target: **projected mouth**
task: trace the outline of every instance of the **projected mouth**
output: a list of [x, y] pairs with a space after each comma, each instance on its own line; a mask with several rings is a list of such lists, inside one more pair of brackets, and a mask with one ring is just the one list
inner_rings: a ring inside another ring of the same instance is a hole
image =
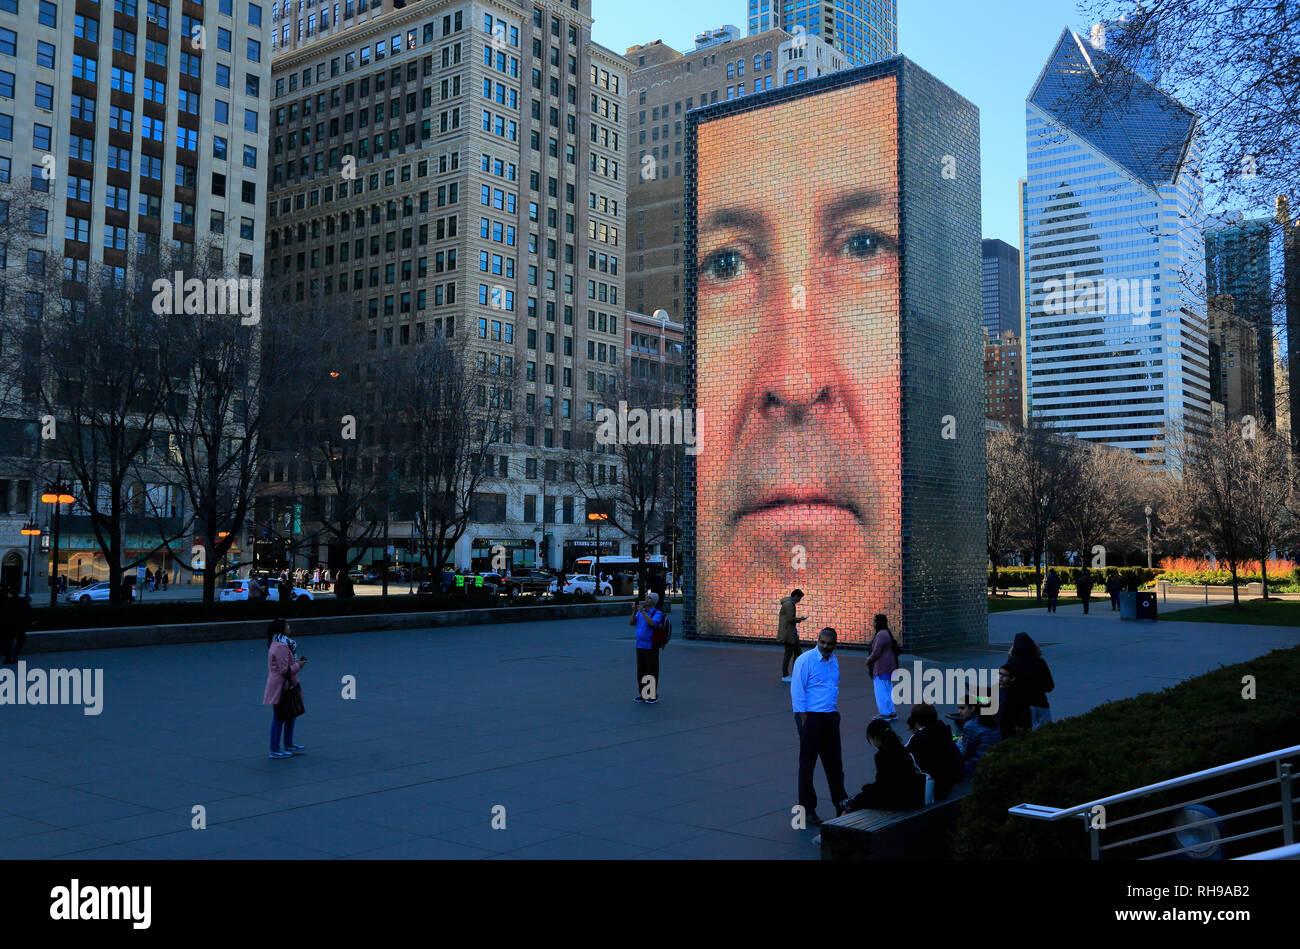
[[829, 516], [850, 516], [860, 523], [865, 523], [865, 518], [855, 504], [820, 493], [778, 493], [758, 500], [739, 509], [730, 519], [733, 526], [746, 519], [776, 523], [812, 526]]

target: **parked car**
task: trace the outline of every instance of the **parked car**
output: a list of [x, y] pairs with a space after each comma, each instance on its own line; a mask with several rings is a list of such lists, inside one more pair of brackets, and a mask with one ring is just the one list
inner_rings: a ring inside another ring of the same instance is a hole
[[480, 587], [485, 591], [495, 594], [503, 591], [505, 584], [505, 578], [498, 573], [490, 571], [488, 572], [481, 572], [477, 575], [481, 580]]
[[[561, 589], [562, 593], [575, 593], [579, 592], [593, 594], [597, 591], [597, 579], [594, 575], [584, 574], [568, 577]], [[612, 585], [607, 581], [603, 581], [600, 585], [599, 595], [612, 596]]]
[[504, 592], [511, 597], [526, 594], [534, 594], [538, 595], [549, 592], [554, 588], [554, 577], [549, 573], [538, 569], [520, 568], [512, 571], [510, 576], [504, 577]]
[[[110, 582], [97, 582], [87, 587], [70, 589], [65, 595], [65, 602], [74, 603], [107, 602], [110, 598]], [[136, 587], [130, 586], [131, 600], [136, 600]]]
[[[249, 591], [251, 585], [254, 581], [243, 579], [229, 581], [223, 585], [219, 592], [219, 602], [233, 602], [246, 601], [250, 600]], [[268, 579], [264, 581], [267, 591], [266, 600], [270, 602], [279, 602], [282, 582], [277, 579]], [[314, 597], [311, 591], [305, 588], [293, 586], [288, 588], [291, 592], [290, 599], [295, 600], [302, 598], [313, 601]]]

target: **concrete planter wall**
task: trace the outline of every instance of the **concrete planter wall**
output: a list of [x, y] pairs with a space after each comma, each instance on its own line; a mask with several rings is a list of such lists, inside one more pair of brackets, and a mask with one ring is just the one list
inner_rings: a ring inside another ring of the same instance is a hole
[[[589, 603], [549, 606], [526, 606], [434, 612], [295, 618], [290, 621], [294, 638], [384, 630], [423, 629], [454, 626], [547, 621], [629, 615], [632, 606], [626, 602]], [[24, 653], [29, 654], [135, 646], [259, 639], [266, 636], [267, 620], [256, 620], [71, 630], [30, 631]]]

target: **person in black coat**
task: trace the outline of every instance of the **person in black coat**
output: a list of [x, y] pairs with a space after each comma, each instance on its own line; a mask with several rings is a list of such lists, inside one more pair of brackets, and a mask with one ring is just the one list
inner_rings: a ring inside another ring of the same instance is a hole
[[876, 718], [869, 723], [866, 734], [868, 740], [877, 750], [875, 757], [876, 781], [864, 786], [859, 794], [841, 803], [841, 808], [846, 811], [866, 809], [909, 810], [923, 806], [925, 798], [925, 777], [917, 768], [898, 736], [886, 719]]
[[998, 721], [1002, 739], [1007, 739], [1020, 730], [1027, 731], [1032, 730], [1032, 719], [1028, 702], [1028, 689], [1032, 688], [1032, 683], [1018, 678], [1013, 667], [1008, 663], [999, 668], [999, 698]]
[[1089, 607], [1091, 594], [1094, 584], [1089, 567], [1082, 567], [1080, 571], [1078, 579], [1076, 582], [1076, 591], [1082, 602], [1084, 615], [1089, 612]]
[[1023, 698], [1029, 709], [1032, 728], [1037, 728], [1052, 720], [1047, 694], [1054, 690], [1054, 681], [1047, 663], [1042, 658], [1040, 648], [1027, 633], [1021, 632], [1016, 635], [1005, 665], [1010, 671], [1015, 681], [1022, 686]]
[[1043, 594], [1046, 598], [1048, 603], [1047, 610], [1050, 614], [1056, 612], [1057, 599], [1059, 594], [1060, 586], [1060, 580], [1055, 570], [1049, 569], [1043, 583]]
[[941, 721], [935, 706], [922, 702], [914, 707], [906, 723], [912, 731], [912, 736], [905, 748], [921, 770], [932, 777], [935, 783], [934, 794], [936, 800], [945, 798], [955, 783], [962, 777], [963, 767], [962, 755], [947, 724]]

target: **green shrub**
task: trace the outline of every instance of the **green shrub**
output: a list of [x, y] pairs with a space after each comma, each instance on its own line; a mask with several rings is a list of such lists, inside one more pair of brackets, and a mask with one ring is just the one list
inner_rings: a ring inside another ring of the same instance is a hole
[[[1300, 728], [1300, 710], [1293, 698], [1300, 690], [1300, 647], [1291, 647], [1202, 675], [1158, 692], [1107, 703], [1091, 711], [1015, 737], [994, 747], [980, 762], [972, 793], [964, 802], [952, 854], [961, 859], [1088, 859], [1088, 837], [1081, 819], [1066, 818], [1054, 823], [1012, 816], [1007, 809], [1024, 802], [1063, 808], [1292, 745]], [[1112, 818], [1210, 793], [1212, 789], [1200, 786], [1139, 802]], [[1225, 790], [1276, 775], [1271, 764], [1257, 777], [1252, 771], [1226, 777], [1221, 783]], [[1260, 684], [1257, 699], [1242, 699], [1242, 676], [1249, 674]], [[1146, 844], [1149, 853], [1170, 849], [1169, 836], [1163, 835]], [[1238, 847], [1238, 853], [1262, 849], [1263, 836]], [[1261, 790], [1259, 804], [1277, 800], [1276, 788]], [[1140, 821], [1120, 832], [1121, 839], [1136, 835]], [[1165, 813], [1153, 830], [1168, 828], [1170, 816]], [[1259, 818], [1276, 823], [1276, 810]], [[1124, 857], [1143, 855], [1126, 847]]]

